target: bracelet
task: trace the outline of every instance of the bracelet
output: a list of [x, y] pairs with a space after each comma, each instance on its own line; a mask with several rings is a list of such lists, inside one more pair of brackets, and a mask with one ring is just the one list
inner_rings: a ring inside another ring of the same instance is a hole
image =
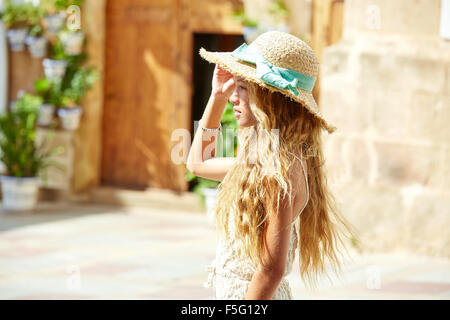
[[219, 123], [219, 127], [217, 128], [205, 128], [202, 124], [202, 120], [199, 120], [199, 125], [203, 131], [212, 132], [216, 131], [221, 130], [221, 123]]

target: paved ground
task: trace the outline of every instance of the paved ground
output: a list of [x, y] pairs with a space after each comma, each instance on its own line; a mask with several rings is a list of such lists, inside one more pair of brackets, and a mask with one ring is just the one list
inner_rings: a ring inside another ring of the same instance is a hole
[[[0, 213], [0, 299], [214, 299], [213, 291], [202, 286], [207, 277], [204, 267], [214, 258], [216, 239], [212, 228], [204, 214], [143, 208], [125, 208], [95, 205], [41, 203], [36, 213]], [[361, 255], [351, 251], [351, 259], [344, 264], [343, 279], [331, 285], [324, 279], [316, 292], [307, 291], [300, 281], [296, 263], [289, 278], [296, 299], [450, 299], [450, 259], [417, 256], [400, 253], [380, 255]]]

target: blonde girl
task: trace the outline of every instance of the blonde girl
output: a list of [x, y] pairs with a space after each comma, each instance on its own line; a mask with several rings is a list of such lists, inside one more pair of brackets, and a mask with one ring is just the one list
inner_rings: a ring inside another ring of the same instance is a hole
[[[200, 55], [209, 62], [216, 64], [212, 82], [212, 92], [193, 140], [187, 161], [187, 168], [197, 176], [219, 181], [217, 207], [215, 214], [215, 226], [220, 236], [215, 259], [208, 268], [209, 274], [206, 286], [214, 285], [216, 299], [293, 299], [291, 289], [286, 277], [291, 271], [293, 262], [297, 252], [301, 278], [307, 285], [314, 286], [322, 273], [327, 274], [326, 264], [337, 273], [340, 269], [339, 253], [344, 246], [343, 235], [346, 230], [349, 236], [353, 234], [351, 228], [338, 211], [334, 198], [328, 189], [324, 168], [321, 137], [322, 129], [332, 133], [336, 128], [329, 124], [321, 114], [311, 93], [318, 71], [317, 57], [308, 45], [293, 35], [278, 31], [271, 31], [262, 34], [249, 45], [244, 43], [232, 52], [209, 52], [201, 47]], [[238, 125], [238, 149], [236, 157], [221, 157], [216, 155], [216, 142], [221, 129], [220, 122], [227, 101], [233, 103]]]

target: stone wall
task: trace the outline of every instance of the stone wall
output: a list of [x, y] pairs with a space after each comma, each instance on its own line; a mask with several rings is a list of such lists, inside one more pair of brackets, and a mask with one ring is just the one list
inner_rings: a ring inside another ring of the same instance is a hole
[[324, 134], [325, 152], [330, 185], [345, 216], [353, 223], [360, 233], [361, 249], [368, 251], [389, 251], [399, 249], [428, 255], [450, 256], [450, 138], [450, 42], [439, 38], [440, 0], [411, 1], [407, 0], [390, 1], [386, 0], [345, 0], [343, 39], [337, 44], [329, 47], [322, 53], [320, 107], [330, 122], [339, 128], [333, 135]]

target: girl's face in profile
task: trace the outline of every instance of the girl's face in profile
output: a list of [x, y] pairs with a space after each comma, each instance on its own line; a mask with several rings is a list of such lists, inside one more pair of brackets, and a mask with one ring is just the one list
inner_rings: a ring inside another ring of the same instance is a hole
[[239, 127], [246, 127], [254, 125], [258, 122], [251, 110], [249, 105], [248, 84], [246, 80], [238, 76], [233, 76], [236, 84], [233, 94], [230, 96], [229, 100], [234, 106], [235, 116], [237, 120]]

